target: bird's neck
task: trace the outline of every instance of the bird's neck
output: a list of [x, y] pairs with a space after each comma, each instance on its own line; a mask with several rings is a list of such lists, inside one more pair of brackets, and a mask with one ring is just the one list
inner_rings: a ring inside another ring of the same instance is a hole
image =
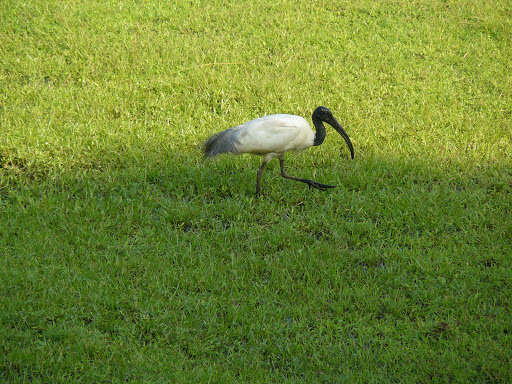
[[316, 129], [316, 131], [313, 144], [315, 146], [322, 144], [326, 136], [326, 131], [322, 121], [317, 118], [313, 117], [313, 123]]

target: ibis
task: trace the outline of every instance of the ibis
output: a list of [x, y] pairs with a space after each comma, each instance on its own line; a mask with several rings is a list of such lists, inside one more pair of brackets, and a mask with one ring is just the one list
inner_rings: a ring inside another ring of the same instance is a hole
[[307, 121], [301, 116], [286, 114], [277, 114], [269, 115], [255, 119], [217, 133], [205, 141], [203, 145], [204, 157], [207, 158], [226, 153], [240, 154], [247, 153], [263, 156], [263, 161], [257, 173], [256, 186], [256, 195], [260, 194], [262, 175], [268, 162], [275, 157], [279, 158], [282, 177], [304, 183], [311, 187], [321, 190], [326, 190], [336, 186], [323, 184], [312, 180], [291, 176], [286, 173], [284, 165], [284, 154], [289, 151], [300, 151], [313, 146], [318, 146], [322, 144], [326, 136], [324, 122], [330, 125], [342, 136], [349, 148], [352, 160], [354, 156], [354, 150], [350, 138], [328, 108], [320, 106], [312, 113], [312, 121], [317, 131], [313, 131]]

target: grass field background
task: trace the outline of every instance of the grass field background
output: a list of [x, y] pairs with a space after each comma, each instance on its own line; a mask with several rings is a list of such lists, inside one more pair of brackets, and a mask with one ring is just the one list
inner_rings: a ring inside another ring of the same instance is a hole
[[[178, 1], [4, 1], [0, 4], [0, 381], [16, 383], [118, 382], [241, 383], [245, 382], [376, 383], [508, 383], [512, 382], [512, 1]], [[289, 173], [339, 186], [325, 193], [279, 177], [277, 160], [264, 173], [262, 197], [253, 197], [259, 158], [228, 156], [204, 163], [197, 145], [213, 133], [264, 114], [293, 112], [309, 119], [318, 104], [329, 107], [351, 137], [356, 153], [352, 162], [342, 139], [331, 129], [323, 146], [287, 156]]]

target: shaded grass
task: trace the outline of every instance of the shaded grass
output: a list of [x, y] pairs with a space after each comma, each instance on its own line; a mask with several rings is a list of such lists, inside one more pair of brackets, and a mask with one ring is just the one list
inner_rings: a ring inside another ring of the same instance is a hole
[[[0, 306], [0, 379], [12, 382], [268, 382], [510, 382], [511, 372], [511, 165], [510, 3], [474, 2], [337, 2], [223, 3], [85, 2], [64, 3], [7, 1], [0, 6], [0, 48]], [[203, 163], [196, 146], [211, 133], [265, 113], [288, 112], [308, 116], [319, 103], [328, 106], [347, 129], [356, 149], [356, 160], [350, 162], [340, 140], [331, 132], [323, 146], [289, 158], [290, 173], [338, 185], [336, 190], [322, 194], [281, 178], [272, 162], [263, 179], [263, 199], [252, 197], [258, 160], [241, 156]]]
[[[346, 167], [343, 182], [334, 194], [321, 194], [284, 182], [275, 174], [266, 199], [256, 200], [251, 193], [224, 187], [222, 180], [233, 177], [235, 186], [252, 189], [253, 170], [240, 170], [241, 175], [231, 173], [232, 166], [219, 164], [224, 174], [212, 175], [207, 165], [151, 167], [145, 162], [138, 167], [117, 171], [115, 179], [106, 179], [103, 172], [37, 184], [8, 195], [4, 213], [10, 224], [4, 238], [3, 281], [10, 282], [3, 297], [6, 350], [8, 372], [47, 377], [65, 374], [77, 380], [92, 381], [120, 377], [158, 381], [164, 377], [182, 381], [214, 379], [220, 381], [261, 380], [271, 374], [275, 379], [316, 380], [345, 377], [348, 381], [397, 380], [502, 380], [508, 376], [510, 315], [508, 294], [510, 242], [510, 187], [498, 185], [489, 169], [471, 177], [451, 174], [416, 164], [392, 163], [359, 159], [357, 167]], [[183, 183], [176, 185], [176, 174]]]

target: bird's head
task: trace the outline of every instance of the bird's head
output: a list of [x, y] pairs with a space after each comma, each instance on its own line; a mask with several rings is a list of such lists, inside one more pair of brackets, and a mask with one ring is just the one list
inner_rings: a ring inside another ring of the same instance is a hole
[[332, 113], [328, 108], [322, 106], [318, 106], [314, 111], [312, 117], [313, 121], [322, 121], [327, 123], [333, 127], [345, 140], [350, 150], [352, 160], [354, 157], [354, 151], [353, 146], [349, 137], [342, 127], [334, 117]]
[[330, 124], [330, 120], [331, 122], [334, 117], [331, 111], [327, 108], [323, 106], [320, 106], [315, 109], [313, 113], [313, 117], [315, 117], [319, 119]]

